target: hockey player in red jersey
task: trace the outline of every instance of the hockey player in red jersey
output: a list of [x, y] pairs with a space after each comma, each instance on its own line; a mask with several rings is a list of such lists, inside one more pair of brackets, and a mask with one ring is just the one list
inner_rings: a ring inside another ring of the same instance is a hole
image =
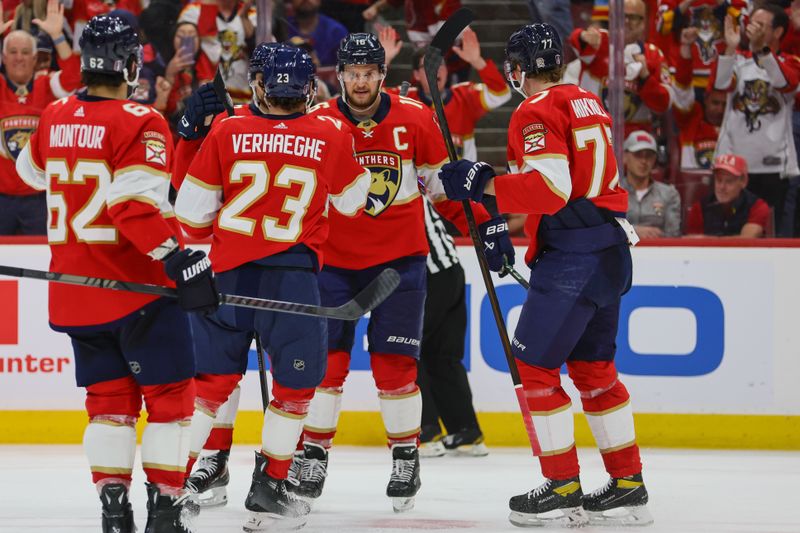
[[170, 151], [168, 124], [155, 109], [126, 101], [129, 85], [135, 85], [140, 65], [140, 47], [136, 33], [121, 18], [102, 16], [90, 20], [80, 38], [83, 79], [88, 91], [52, 103], [42, 114], [38, 129], [17, 160], [17, 170], [30, 186], [47, 192], [52, 270], [71, 274], [166, 285], [173, 279], [177, 283], [178, 301], [139, 294], [51, 283], [49, 301], [51, 327], [71, 336], [75, 357], [77, 385], [86, 387], [89, 422], [84, 434], [84, 445], [102, 503], [103, 531], [135, 532], [128, 494], [136, 447], [136, 423], [144, 400], [149, 418], [142, 437], [142, 463], [147, 476], [148, 518], [145, 533], [186, 533], [194, 531], [189, 520], [197, 506], [189, 505], [183, 483], [194, 398], [194, 352], [186, 310], [213, 311], [219, 302], [208, 260], [203, 252], [179, 249], [180, 232], [168, 198]]
[[[393, 468], [387, 491], [396, 511], [410, 510], [420, 485], [418, 450], [421, 416], [421, 398], [416, 382], [416, 360], [419, 356], [425, 295], [427, 243], [425, 235], [423, 205], [417, 177], [422, 178], [441, 213], [464, 228], [463, 213], [459, 204], [446, 200], [436, 174], [446, 158], [446, 151], [430, 110], [417, 101], [380, 92], [385, 72], [385, 52], [375, 36], [364, 33], [355, 33], [342, 40], [338, 52], [338, 73], [343, 95], [316, 107], [314, 114], [344, 123], [354, 137], [357, 160], [372, 172], [372, 181], [365, 215], [355, 221], [330, 213], [331, 233], [323, 248], [327, 262], [319, 278], [322, 301], [326, 305], [338, 306], [348, 300], [387, 266], [400, 272], [401, 282], [396, 291], [371, 313], [368, 337], [372, 373], [379, 392], [381, 411], [393, 459]], [[303, 450], [298, 456], [300, 475], [299, 495], [310, 498], [317, 498], [321, 493], [327, 470], [328, 452], [336, 431], [344, 382], [349, 371], [350, 355], [355, 339], [355, 322], [328, 320], [328, 371], [312, 402], [305, 428]], [[491, 220], [484, 207], [476, 205], [476, 215], [483, 228], [505, 228], [503, 220]], [[503, 250], [513, 250], [506, 233], [500, 230]]]
[[[611, 119], [596, 96], [576, 86], [560, 84], [563, 56], [560, 37], [550, 24], [532, 24], [512, 34], [507, 44], [505, 69], [510, 83], [527, 98], [510, 118], [508, 152], [510, 173], [495, 177], [491, 165], [463, 160], [445, 165], [440, 174], [448, 198], [481, 200], [484, 194], [494, 195], [502, 212], [527, 214], [526, 230], [531, 239], [525, 259], [532, 269], [530, 286], [511, 345], [522, 380], [541, 452], [540, 462], [545, 484], [510, 500], [511, 522], [519, 526], [539, 526], [554, 522], [573, 526], [591, 523], [647, 524], [652, 520], [646, 508], [647, 499], [628, 392], [619, 379], [613, 362], [621, 295], [630, 288], [632, 267], [629, 246], [639, 240], [625, 217], [628, 195], [619, 185], [619, 175], [610, 140]], [[603, 488], [584, 496], [581, 489], [570, 398], [561, 387], [559, 371], [564, 363], [579, 393], [591, 429], [611, 478]]]
[[[180, 189], [176, 204], [177, 216], [189, 234], [199, 237], [212, 236], [210, 258], [221, 290], [250, 296], [320, 305], [317, 273], [326, 258], [321, 249], [328, 234], [327, 216], [355, 217], [364, 210], [371, 174], [354, 160], [352, 136], [340, 120], [304, 114], [308, 103], [313, 99], [315, 80], [313, 62], [306, 52], [287, 46], [276, 49], [267, 59], [263, 69], [264, 105], [270, 113], [225, 118], [209, 132]], [[272, 400], [264, 416], [261, 451], [257, 452], [252, 484], [245, 505], [251, 514], [244, 531], [262, 531], [274, 527], [302, 527], [307, 519], [309, 505], [287, 492], [287, 475], [315, 388], [325, 376], [327, 325], [324, 318], [264, 312], [245, 312], [224, 308], [207, 320], [200, 335], [208, 335], [210, 350], [198, 349], [197, 398], [192, 442], [202, 445], [208, 436], [218, 407], [230, 396], [246, 368], [249, 349], [254, 334], [259, 334], [270, 357], [273, 379]], [[224, 354], [216, 349], [225, 346]]]

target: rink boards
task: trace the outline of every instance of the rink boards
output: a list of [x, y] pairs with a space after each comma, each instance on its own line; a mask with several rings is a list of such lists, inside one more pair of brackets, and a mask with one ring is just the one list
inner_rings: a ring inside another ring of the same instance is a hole
[[[617, 367], [632, 396], [640, 444], [654, 446], [800, 449], [800, 312], [800, 249], [785, 241], [776, 241], [774, 247], [637, 247], [634, 251], [634, 287], [623, 300], [618, 340]], [[47, 328], [47, 285], [39, 281], [0, 278], [0, 426], [0, 443], [79, 443], [85, 423], [83, 391], [74, 386], [74, 367], [68, 338]], [[505, 360], [472, 248], [462, 245], [459, 250], [467, 277], [470, 312], [465, 360], [473, 389], [475, 406], [488, 441], [495, 445], [524, 445], [526, 440]], [[384, 440], [366, 349], [366, 324], [359, 323], [352, 371], [345, 387], [338, 442], [345, 444], [378, 444]], [[260, 437], [260, 398], [257, 373], [250, 371], [243, 382], [241, 410], [235, 435], [238, 442], [257, 442]], [[46, 245], [0, 245], [0, 264], [46, 269], [50, 258]], [[526, 294], [512, 279], [496, 279], [497, 291], [511, 332]], [[590, 434], [580, 411], [580, 400], [566, 377], [563, 382], [575, 405], [579, 444], [591, 444]], [[527, 275], [521, 259], [525, 248], [518, 247], [518, 268]]]

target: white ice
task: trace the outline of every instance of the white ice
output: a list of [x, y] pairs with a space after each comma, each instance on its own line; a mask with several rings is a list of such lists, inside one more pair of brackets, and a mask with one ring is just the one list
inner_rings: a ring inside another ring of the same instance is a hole
[[[324, 494], [317, 502], [304, 532], [388, 532], [421, 530], [433, 532], [496, 532], [521, 531], [507, 521], [509, 497], [529, 490], [541, 482], [538, 466], [529, 453], [522, 449], [493, 449], [486, 458], [454, 457], [423, 459], [421, 488], [414, 511], [400, 515], [394, 514], [384, 492], [390, 469], [389, 451], [379, 448], [338, 447], [333, 449]], [[644, 476], [651, 498], [650, 509], [656, 524], [643, 528], [624, 528], [629, 533], [640, 530], [644, 533], [767, 533], [800, 532], [796, 485], [800, 478], [800, 452], [758, 452], [643, 449]], [[0, 446], [0, 532], [86, 533], [100, 531], [100, 503], [90, 482], [87, 464], [80, 446]], [[228, 506], [203, 512], [198, 519], [198, 533], [239, 532], [247, 514], [243, 506], [252, 470], [252, 446], [235, 446], [232, 456]], [[581, 449], [582, 483], [587, 492], [607, 481], [598, 453], [591, 449]], [[146, 519], [143, 474], [136, 466], [132, 496], [136, 520], [141, 533]], [[615, 529], [590, 527], [579, 530], [584, 533], [606, 533]]]

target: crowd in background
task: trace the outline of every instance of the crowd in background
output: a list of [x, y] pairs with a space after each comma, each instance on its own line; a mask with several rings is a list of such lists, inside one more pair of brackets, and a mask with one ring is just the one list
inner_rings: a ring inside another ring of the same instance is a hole
[[[625, 0], [624, 5], [625, 48], [624, 157], [625, 171], [619, 183], [630, 192], [629, 218], [643, 238], [690, 236], [789, 237], [800, 235], [796, 202], [800, 173], [797, 150], [800, 145], [800, 107], [795, 109], [800, 73], [800, 2], [743, 0]], [[143, 66], [132, 100], [154, 106], [175, 127], [182, 116], [185, 99], [219, 69], [235, 102], [246, 103], [252, 97], [248, 77], [249, 54], [256, 44], [257, 10], [252, 0], [3, 0], [0, 24], [3, 41], [0, 87], [0, 234], [46, 234], [46, 206], [43, 195], [27, 188], [15, 174], [14, 160], [34, 129], [44, 105], [80, 89], [78, 42], [83, 27], [93, 16], [108, 13], [121, 17], [137, 30], [143, 45]], [[403, 9], [408, 46], [424, 48], [440, 25], [461, 4], [459, 0], [272, 0], [272, 39], [307, 48], [316, 63], [320, 80], [319, 102], [337, 94], [336, 47], [346, 33], [369, 30], [379, 35], [390, 60], [402, 49], [399, 34], [382, 19], [388, 9]], [[569, 65], [564, 78], [605, 99], [609, 62], [608, 1], [526, 0], [532, 21], [551, 22], [562, 35]], [[447, 57], [449, 83], [479, 78], [482, 56], [454, 52]], [[410, 82], [420, 82], [419, 56], [415, 56]], [[522, 226], [512, 217], [512, 227]]]

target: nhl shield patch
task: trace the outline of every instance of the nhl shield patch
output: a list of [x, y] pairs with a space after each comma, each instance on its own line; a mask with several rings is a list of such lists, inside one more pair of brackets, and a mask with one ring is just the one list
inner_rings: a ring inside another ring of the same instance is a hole
[[0, 119], [0, 131], [2, 134], [2, 139], [3, 147], [6, 153], [16, 160], [20, 152], [28, 142], [32, 134], [35, 130], [38, 124], [39, 117], [35, 116], [13, 116]]
[[399, 190], [402, 177], [401, 160], [400, 156], [394, 153], [381, 151], [369, 151], [356, 154], [357, 162], [371, 171], [371, 182], [365, 212], [375, 218], [388, 208], [395, 199]]
[[523, 128], [522, 133], [524, 141], [524, 153], [532, 153], [544, 149], [546, 146], [546, 135], [548, 132], [542, 123], [534, 123], [528, 125]]

